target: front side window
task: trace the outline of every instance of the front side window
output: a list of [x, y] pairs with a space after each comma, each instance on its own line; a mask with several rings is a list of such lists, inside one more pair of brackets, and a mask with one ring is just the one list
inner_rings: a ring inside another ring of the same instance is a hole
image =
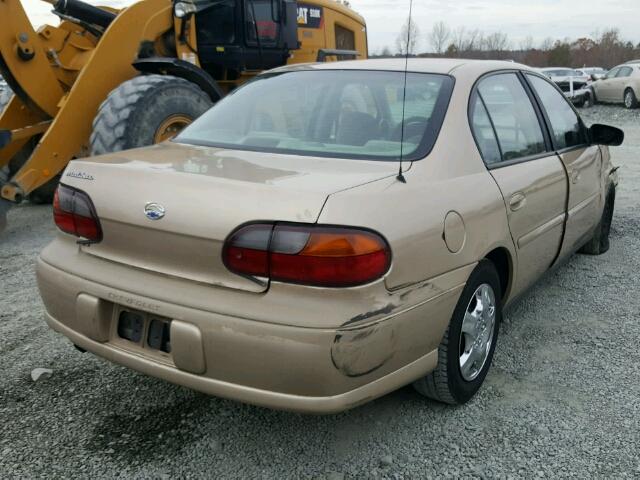
[[540, 99], [549, 119], [555, 148], [559, 150], [586, 144], [587, 140], [585, 130], [582, 125], [578, 116], [570, 105], [565, 97], [561, 94], [550, 84], [545, 80], [537, 76], [527, 74], [529, 81]]
[[417, 160], [427, 155], [433, 146], [443, 121], [453, 86], [451, 77], [444, 75], [408, 73], [405, 91], [403, 72], [331, 70], [306, 70], [262, 75], [225, 98], [183, 131], [175, 140], [179, 142], [245, 150], [288, 153], [302, 155], [398, 161], [401, 155], [405, 160]]
[[620, 68], [618, 67], [611, 70], [605, 75], [604, 79], [608, 79], [615, 78], [619, 72], [620, 70]]
[[540, 154], [546, 152], [546, 146], [541, 126], [533, 106], [521, 82], [515, 73], [491, 75], [481, 81], [477, 89], [477, 93], [481, 98], [493, 123], [502, 154], [502, 161], [508, 161]]
[[621, 68], [620, 68], [616, 76], [617, 78], [630, 77], [633, 71], [631, 67], [623, 67]]

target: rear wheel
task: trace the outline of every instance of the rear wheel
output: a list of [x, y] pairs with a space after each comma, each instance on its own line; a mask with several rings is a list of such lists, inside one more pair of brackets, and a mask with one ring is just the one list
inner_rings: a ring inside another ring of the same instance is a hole
[[454, 312], [448, 328], [438, 350], [438, 365], [432, 373], [414, 383], [416, 390], [427, 397], [449, 404], [462, 404], [471, 399], [483, 383], [491, 364], [496, 344], [502, 313], [500, 279], [494, 264], [488, 260], [482, 260], [472, 273], [462, 293]]
[[631, 88], [629, 88], [625, 91], [624, 98], [624, 104], [627, 109], [634, 109], [638, 107], [638, 101], [634, 92]]
[[213, 103], [208, 95], [193, 83], [178, 77], [159, 75], [144, 75], [125, 82], [112, 91], [100, 107], [93, 124], [93, 132], [91, 136], [91, 149], [93, 155], [97, 155], [150, 145], [172, 138], [186, 126], [211, 107]]

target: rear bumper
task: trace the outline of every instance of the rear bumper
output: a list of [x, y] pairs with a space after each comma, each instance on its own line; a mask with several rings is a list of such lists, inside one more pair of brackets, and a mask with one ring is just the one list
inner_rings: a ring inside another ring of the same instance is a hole
[[[47, 312], [46, 321], [52, 329], [66, 336], [75, 344], [90, 352], [143, 373], [208, 394], [272, 408], [311, 413], [332, 413], [352, 408], [410, 383], [431, 371], [437, 365], [437, 349], [463, 285], [447, 291], [422, 304], [371, 323], [337, 329], [307, 328], [273, 324], [218, 314], [163, 302], [122, 291], [67, 273], [39, 259], [37, 269], [38, 283]], [[123, 307], [171, 319], [171, 354], [165, 354], [124, 340], [117, 335], [117, 315]]]
[[412, 382], [434, 369], [437, 364], [437, 349], [391, 374], [356, 389], [333, 396], [316, 397], [296, 395], [258, 389], [191, 374], [161, 363], [122, 350], [106, 343], [99, 343], [71, 329], [55, 319], [47, 313], [46, 322], [54, 330], [66, 336], [76, 345], [105, 359], [149, 375], [211, 395], [265, 407], [304, 413], [325, 414], [337, 413], [360, 405], [399, 388]]

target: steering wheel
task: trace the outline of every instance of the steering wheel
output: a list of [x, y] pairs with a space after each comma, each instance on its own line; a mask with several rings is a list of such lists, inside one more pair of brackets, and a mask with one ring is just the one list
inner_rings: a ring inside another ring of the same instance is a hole
[[392, 139], [400, 141], [403, 136], [403, 125], [404, 127], [404, 140], [406, 140], [415, 137], [422, 137], [428, 125], [429, 121], [426, 117], [419, 116], [415, 116], [404, 120], [394, 130]]

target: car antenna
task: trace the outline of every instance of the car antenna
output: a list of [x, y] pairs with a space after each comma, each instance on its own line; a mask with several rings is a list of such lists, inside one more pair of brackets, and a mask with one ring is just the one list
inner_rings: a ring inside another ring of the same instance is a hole
[[400, 151], [399, 171], [396, 179], [402, 183], [407, 183], [403, 171], [403, 163], [405, 123], [405, 117], [406, 95], [407, 86], [408, 68], [409, 52], [411, 37], [411, 32], [412, 12], [413, 0], [410, 0], [409, 14], [407, 26], [407, 38], [405, 60], [403, 94], [402, 111], [401, 128]]

